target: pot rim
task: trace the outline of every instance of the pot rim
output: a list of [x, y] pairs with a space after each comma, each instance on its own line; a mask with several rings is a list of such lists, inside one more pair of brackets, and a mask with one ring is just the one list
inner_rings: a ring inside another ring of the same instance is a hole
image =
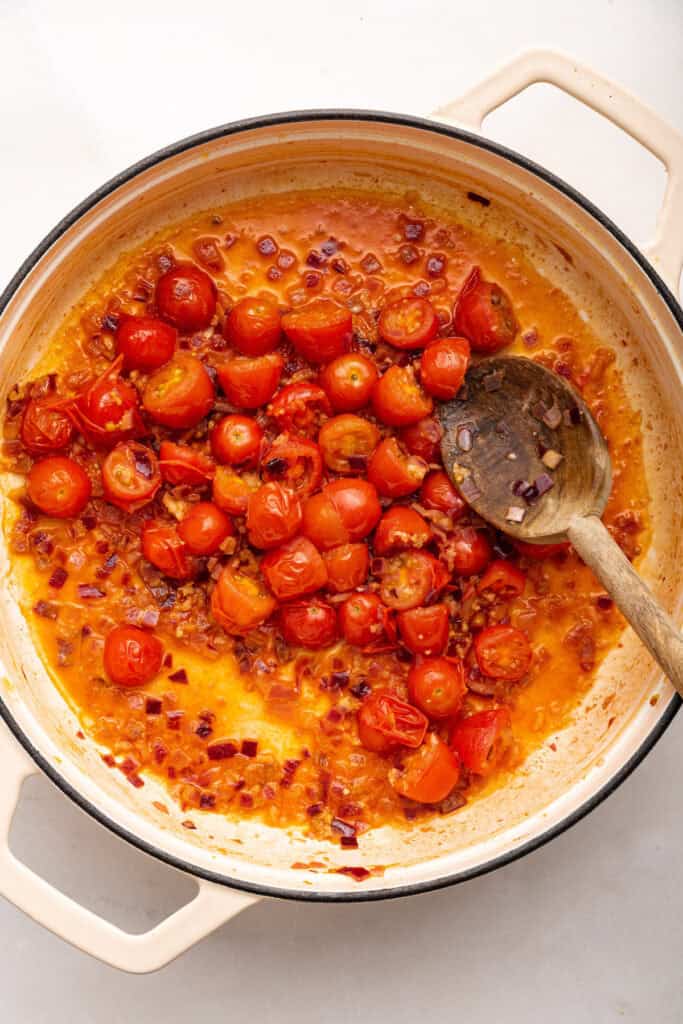
[[[141, 173], [170, 158], [202, 144], [243, 132], [291, 124], [321, 121], [365, 121], [425, 130], [467, 143], [506, 159], [551, 185], [583, 209], [618, 241], [649, 279], [683, 332], [683, 310], [670, 289], [639, 249], [603, 211], [561, 178], [516, 151], [464, 129], [426, 118], [390, 112], [349, 108], [295, 110], [233, 121], [183, 138], [144, 157], [108, 180], [65, 215], [24, 260], [0, 295], [0, 317], [20, 286], [52, 245], [88, 211], [118, 188]], [[365, 891], [361, 889], [336, 892], [313, 891], [261, 885], [232, 878], [190, 863], [144, 840], [113, 820], [67, 781], [41, 753], [15, 720], [4, 700], [0, 695], [0, 714], [10, 731], [38, 766], [59, 789], [89, 815], [116, 835], [140, 850], [179, 870], [209, 882], [258, 895], [312, 902], [364, 902], [403, 897], [440, 889], [478, 877], [511, 863], [546, 844], [585, 817], [623, 783], [659, 740], [673, 720], [683, 702], [681, 696], [674, 692], [656, 725], [632, 755], [608, 781], [572, 812], [534, 838], [481, 864], [440, 878], [382, 889]]]

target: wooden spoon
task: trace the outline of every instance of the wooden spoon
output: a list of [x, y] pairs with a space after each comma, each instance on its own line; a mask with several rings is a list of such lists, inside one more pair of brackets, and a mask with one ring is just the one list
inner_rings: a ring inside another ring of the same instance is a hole
[[438, 412], [444, 429], [442, 451], [445, 468], [463, 497], [479, 515], [510, 536], [530, 543], [554, 543], [569, 540], [581, 558], [588, 565], [681, 695], [683, 691], [683, 639], [674, 621], [662, 609], [600, 520], [611, 488], [611, 462], [606, 442], [585, 403], [562, 377], [523, 357], [494, 357], [470, 366], [463, 386], [454, 400], [443, 404]]

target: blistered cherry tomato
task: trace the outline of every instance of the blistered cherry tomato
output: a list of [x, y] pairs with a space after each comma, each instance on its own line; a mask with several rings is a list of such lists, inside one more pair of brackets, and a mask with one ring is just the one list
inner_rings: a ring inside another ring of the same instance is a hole
[[460, 496], [447, 475], [444, 471], [438, 470], [429, 473], [423, 481], [420, 492], [420, 501], [425, 507], [443, 512], [454, 520], [459, 519], [464, 513], [467, 507], [465, 502]]
[[393, 641], [395, 637], [395, 629], [389, 610], [374, 592], [352, 594], [343, 602], [339, 610], [339, 622], [342, 633], [346, 641], [356, 647], [364, 648], [381, 641], [388, 640]]
[[301, 504], [295, 494], [277, 482], [273, 481], [262, 485], [257, 491], [250, 495], [247, 510], [247, 523], [249, 542], [256, 547], [266, 549], [276, 547], [291, 539], [298, 533], [302, 520]]
[[146, 372], [157, 369], [173, 357], [177, 336], [176, 328], [154, 317], [125, 315], [120, 319], [116, 333], [117, 351], [123, 356], [125, 368], [129, 370], [140, 370]]
[[190, 553], [199, 556], [208, 556], [217, 552], [224, 541], [234, 533], [232, 523], [224, 511], [212, 502], [200, 502], [192, 505], [178, 526], [178, 533]]
[[65, 456], [51, 456], [33, 464], [28, 476], [28, 497], [46, 515], [58, 518], [68, 518], [77, 516], [82, 512], [91, 496], [91, 481], [79, 464]]
[[329, 484], [319, 493], [308, 499], [303, 509], [303, 532], [322, 550], [327, 550], [340, 544], [361, 540], [369, 534], [375, 526], [381, 514], [381, 508], [374, 485], [365, 480], [340, 479]]
[[194, 565], [184, 542], [179, 535], [175, 526], [149, 521], [144, 524], [142, 532], [142, 551], [145, 558], [167, 576], [179, 580], [188, 579], [194, 574]]
[[328, 574], [328, 589], [338, 593], [343, 593], [354, 589], [362, 585], [367, 577], [369, 565], [369, 554], [367, 545], [363, 543], [350, 543], [337, 546], [328, 551], [322, 552]]
[[474, 648], [478, 666], [482, 673], [489, 677], [513, 682], [521, 679], [529, 670], [532, 659], [532, 650], [525, 633], [514, 627], [507, 625], [494, 625], [484, 629], [475, 637]]
[[315, 364], [326, 363], [342, 355], [349, 346], [352, 336], [352, 317], [349, 309], [329, 299], [321, 298], [313, 301], [283, 316], [282, 326], [288, 339], [299, 353], [308, 361]]
[[566, 554], [570, 548], [569, 542], [561, 542], [552, 544], [539, 544], [520, 541], [513, 538], [512, 543], [516, 550], [522, 555], [535, 561], [540, 560], [562, 554]]
[[393, 506], [385, 512], [376, 529], [374, 540], [374, 549], [376, 554], [382, 556], [386, 554], [410, 548], [420, 548], [429, 543], [432, 537], [431, 527], [421, 515], [413, 509], [402, 506]]
[[280, 623], [283, 636], [287, 643], [315, 649], [331, 645], [337, 639], [337, 613], [332, 605], [319, 599], [290, 602], [280, 608]]
[[160, 445], [159, 454], [159, 466], [163, 480], [172, 485], [187, 485], [195, 487], [205, 486], [213, 479], [215, 472], [215, 464], [208, 456], [191, 447], [164, 440]]
[[490, 354], [511, 343], [517, 334], [519, 327], [509, 298], [498, 284], [484, 281], [479, 268], [475, 267], [470, 273], [456, 302], [453, 317], [455, 330], [469, 340], [472, 348], [475, 352]]
[[381, 574], [380, 598], [391, 608], [401, 611], [417, 607], [443, 590], [448, 582], [449, 574], [440, 561], [428, 553], [418, 550], [408, 550], [385, 559]]
[[441, 400], [453, 399], [462, 385], [469, 362], [470, 346], [465, 338], [448, 338], [435, 341], [426, 348], [421, 358], [420, 371], [421, 384], [427, 393]]
[[478, 585], [478, 590], [481, 594], [486, 591], [490, 591], [505, 599], [510, 599], [521, 595], [524, 591], [526, 579], [525, 574], [511, 562], [503, 559], [495, 559], [489, 565]]
[[445, 604], [434, 604], [434, 605], [419, 607], [398, 613], [397, 620], [399, 632], [405, 646], [414, 654], [429, 655], [439, 655], [445, 650], [448, 641], [449, 631], [449, 617], [448, 610]]
[[316, 547], [306, 537], [298, 537], [264, 556], [261, 562], [261, 570], [273, 594], [281, 601], [294, 599], [308, 595], [325, 586], [327, 579], [327, 572], [324, 561]]
[[374, 424], [363, 418], [352, 414], [343, 414], [327, 420], [319, 430], [318, 440], [325, 464], [335, 472], [346, 474], [363, 471], [380, 440], [379, 430]]
[[317, 434], [319, 427], [331, 413], [331, 408], [326, 394], [322, 388], [310, 382], [299, 382], [283, 388], [274, 398], [267, 412], [276, 420], [280, 429], [303, 435], [312, 435]]
[[378, 373], [374, 364], [364, 356], [356, 353], [349, 353], [336, 358], [324, 368], [320, 377], [320, 381], [335, 412], [355, 412], [367, 405], [370, 400], [373, 388], [378, 378]]
[[22, 415], [20, 436], [23, 444], [32, 455], [42, 455], [59, 451], [67, 447], [71, 440], [74, 432], [73, 423], [66, 411], [67, 404], [65, 399], [48, 398], [31, 399], [27, 404]]
[[197, 331], [208, 327], [214, 315], [216, 307], [216, 287], [210, 276], [192, 263], [183, 263], [171, 268], [162, 275], [157, 283], [155, 297], [156, 305], [161, 316], [183, 332]]
[[238, 301], [227, 316], [223, 326], [223, 335], [232, 345], [245, 355], [260, 356], [269, 353], [277, 347], [282, 333], [278, 303], [272, 296], [248, 296]]
[[438, 421], [432, 417], [426, 417], [413, 424], [403, 428], [397, 433], [401, 442], [410, 453], [419, 456], [429, 463], [441, 461], [440, 447], [443, 431]]
[[220, 508], [235, 516], [246, 514], [249, 498], [258, 488], [260, 483], [258, 476], [254, 473], [237, 472], [230, 467], [222, 466], [216, 468], [213, 484], [212, 494], [213, 500]]
[[411, 701], [431, 718], [438, 719], [453, 716], [459, 709], [467, 690], [462, 662], [458, 658], [430, 657], [422, 657], [414, 664], [408, 675], [408, 687]]
[[408, 297], [385, 306], [381, 313], [378, 325], [380, 336], [395, 348], [402, 349], [417, 349], [423, 347], [436, 336], [439, 326], [439, 319], [432, 305], [426, 298]]
[[150, 417], [156, 422], [170, 428], [183, 429], [193, 427], [203, 419], [213, 407], [215, 396], [213, 384], [204, 366], [196, 357], [184, 352], [177, 352], [173, 359], [151, 375], [146, 385], [143, 395], [143, 406]]
[[394, 499], [405, 496], [418, 489], [428, 469], [427, 463], [419, 457], [406, 452], [394, 436], [384, 439], [375, 450], [368, 464], [367, 477], [374, 485], [380, 495]]
[[497, 764], [511, 741], [511, 718], [507, 708], [499, 708], [477, 712], [455, 723], [450, 736], [451, 747], [457, 752], [463, 764], [470, 772], [480, 775], [488, 775]]
[[449, 563], [456, 574], [463, 576], [470, 576], [481, 572], [490, 561], [492, 554], [491, 543], [483, 532], [472, 527], [465, 526], [456, 528], [449, 537], [447, 542]]
[[364, 701], [358, 713], [358, 729], [360, 741], [368, 750], [382, 754], [387, 753], [399, 746], [418, 748], [424, 739], [428, 723], [427, 718], [416, 708], [387, 691], [377, 691], [370, 694]]
[[235, 414], [231, 414], [221, 418], [211, 432], [210, 439], [211, 449], [215, 458], [219, 463], [250, 468], [257, 464], [264, 432], [253, 418]]
[[211, 611], [214, 618], [225, 631], [232, 635], [243, 635], [265, 622], [277, 608], [277, 602], [265, 588], [261, 580], [240, 572], [231, 566], [225, 566], [211, 595]]
[[319, 486], [322, 476], [322, 458], [319, 446], [315, 443], [306, 439], [283, 434], [277, 437], [262, 459], [261, 470], [263, 480], [267, 482], [274, 480], [280, 482], [292, 491], [302, 500], [315, 491]]
[[75, 414], [81, 430], [86, 438], [93, 444], [104, 447], [112, 447], [121, 441], [130, 439], [143, 433], [144, 427], [138, 411], [138, 394], [134, 387], [120, 377], [120, 372], [124, 357], [118, 356], [101, 376], [91, 383], [78, 397], [75, 409]]
[[113, 628], [106, 636], [103, 653], [105, 670], [109, 678], [117, 685], [123, 687], [135, 687], [144, 685], [152, 680], [158, 673], [161, 667], [163, 654], [163, 647], [159, 639], [153, 634], [131, 625], [123, 625]]
[[242, 356], [231, 358], [217, 368], [217, 375], [222, 388], [231, 404], [238, 408], [249, 409], [256, 409], [268, 403], [274, 395], [279, 383], [284, 367], [284, 361], [280, 353], [270, 353], [257, 357]]
[[416, 423], [430, 414], [433, 408], [433, 401], [422, 389], [416, 380], [413, 367], [393, 365], [384, 374], [375, 385], [372, 396], [372, 404], [376, 415], [381, 422], [391, 426], [405, 426]]
[[444, 800], [458, 783], [460, 776], [460, 759], [435, 733], [431, 733], [417, 750], [403, 758], [402, 770], [392, 769], [389, 774], [389, 779], [394, 789], [401, 795], [418, 803], [431, 804]]
[[102, 465], [102, 481], [105, 498], [112, 504], [129, 513], [136, 511], [152, 501], [162, 483], [161, 473], [153, 450], [136, 442], [124, 442], [117, 445], [107, 456]]

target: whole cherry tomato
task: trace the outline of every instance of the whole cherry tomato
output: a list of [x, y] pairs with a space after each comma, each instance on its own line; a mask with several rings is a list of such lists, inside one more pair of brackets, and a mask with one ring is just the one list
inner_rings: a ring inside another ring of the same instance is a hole
[[261, 296], [248, 296], [238, 301], [225, 319], [223, 326], [223, 336], [242, 353], [249, 356], [261, 356], [269, 353], [277, 347], [282, 334], [280, 311], [276, 299], [266, 294]]
[[51, 456], [33, 464], [28, 476], [28, 497], [46, 515], [57, 518], [69, 518], [77, 516], [82, 512], [91, 496], [91, 481], [80, 465], [72, 459], [65, 456]]
[[375, 526], [381, 514], [381, 509], [374, 486], [367, 481], [360, 479], [339, 479], [330, 483], [319, 493], [308, 499], [303, 510], [303, 532], [322, 550], [327, 550], [340, 544], [361, 540], [369, 534]]
[[386, 342], [399, 349], [417, 349], [423, 347], [436, 336], [439, 326], [439, 319], [432, 305], [426, 298], [407, 297], [385, 306], [381, 313], [378, 326], [380, 335]]
[[74, 431], [73, 423], [65, 409], [69, 407], [65, 399], [48, 398], [30, 399], [25, 408], [22, 416], [20, 436], [23, 444], [32, 455], [44, 455], [59, 451], [67, 447], [72, 439]]
[[279, 483], [274, 481], [262, 485], [259, 489], [250, 495], [247, 508], [247, 525], [249, 541], [255, 547], [266, 549], [276, 547], [291, 539], [298, 533], [302, 520], [302, 512], [300, 503], [296, 495]]
[[144, 685], [152, 680], [158, 673], [161, 667], [163, 654], [163, 647], [159, 639], [153, 634], [131, 625], [121, 625], [113, 628], [107, 635], [104, 646], [104, 667], [109, 678], [117, 685], [123, 687], [135, 687]]
[[339, 623], [342, 634], [348, 643], [360, 648], [365, 648], [378, 642], [388, 640], [392, 642], [395, 638], [395, 629], [389, 610], [374, 592], [352, 594], [343, 602], [339, 610]]
[[378, 378], [378, 373], [374, 364], [364, 356], [356, 353], [349, 353], [339, 357], [328, 364], [321, 373], [320, 381], [335, 412], [355, 412], [367, 405], [370, 400], [373, 388]]
[[314, 364], [327, 363], [343, 354], [350, 344], [352, 337], [352, 317], [349, 309], [329, 299], [319, 298], [283, 316], [282, 325], [287, 337], [294, 347], [305, 359]]
[[380, 440], [379, 430], [374, 424], [363, 418], [352, 414], [343, 414], [327, 420], [319, 430], [318, 441], [325, 464], [335, 472], [346, 474], [363, 470]]
[[155, 301], [160, 315], [183, 332], [199, 331], [209, 326], [214, 315], [216, 307], [216, 287], [211, 277], [198, 267], [190, 263], [183, 263], [171, 268], [162, 275], [156, 285]]
[[146, 372], [157, 369], [172, 358], [175, 350], [177, 335], [176, 329], [163, 321], [153, 317], [125, 315], [120, 319], [116, 334], [117, 349], [119, 354], [123, 356], [124, 365], [127, 370], [140, 370]]
[[350, 543], [337, 546], [328, 551], [323, 552], [323, 558], [328, 572], [328, 589], [338, 593], [343, 593], [355, 589], [360, 586], [366, 581], [369, 565], [369, 554], [367, 545], [363, 543]]
[[252, 418], [236, 414], [230, 414], [222, 418], [211, 431], [210, 438], [211, 449], [214, 457], [219, 463], [250, 468], [257, 465], [263, 437], [263, 431], [256, 421]]
[[278, 600], [282, 601], [294, 599], [308, 595], [325, 586], [327, 582], [327, 572], [324, 561], [316, 547], [306, 537], [298, 537], [264, 556], [261, 562], [261, 570], [269, 587]]
[[431, 528], [424, 518], [413, 509], [402, 506], [393, 506], [385, 512], [376, 529], [374, 540], [374, 549], [376, 554], [381, 556], [394, 552], [411, 548], [420, 548], [429, 543], [432, 538]]
[[358, 730], [361, 743], [367, 749], [380, 754], [385, 754], [399, 746], [418, 748], [423, 741], [429, 720], [416, 708], [387, 691], [377, 691], [370, 694], [364, 701], [358, 713]]
[[436, 734], [431, 733], [417, 750], [403, 758], [403, 770], [392, 769], [389, 774], [389, 779], [393, 787], [400, 795], [417, 802], [427, 804], [437, 803], [445, 799], [458, 783], [460, 776], [460, 759]]
[[129, 441], [118, 444], [107, 456], [102, 465], [102, 481], [105, 498], [112, 504], [128, 513], [136, 511], [153, 500], [162, 483], [161, 473], [153, 450], [136, 442]]
[[178, 534], [191, 554], [199, 556], [208, 556], [217, 552], [226, 538], [232, 536], [234, 531], [231, 521], [225, 513], [215, 504], [211, 502], [200, 502], [192, 505], [187, 513], [178, 526]]
[[373, 408], [378, 419], [389, 426], [405, 426], [416, 423], [431, 413], [433, 408], [433, 400], [422, 390], [415, 377], [414, 369], [411, 365], [403, 367], [393, 364], [375, 384], [372, 395]]
[[449, 575], [446, 569], [438, 559], [428, 553], [418, 550], [408, 550], [385, 559], [381, 574], [380, 597], [388, 607], [401, 611], [418, 607], [438, 594], [448, 583]]
[[465, 767], [471, 772], [478, 775], [487, 775], [495, 768], [511, 741], [511, 718], [507, 708], [500, 707], [493, 709], [477, 712], [456, 722], [451, 731], [450, 738], [451, 747], [456, 751]]
[[539, 544], [520, 541], [513, 538], [512, 543], [519, 554], [535, 561], [540, 560], [562, 554], [566, 554], [570, 548], [569, 542], [562, 542], [551, 544]]
[[84, 436], [93, 444], [104, 447], [112, 447], [121, 441], [128, 440], [145, 432], [138, 408], [138, 394], [134, 387], [120, 377], [120, 371], [124, 358], [119, 355], [110, 365], [99, 378], [90, 383], [78, 397], [74, 411], [75, 417]]
[[264, 481], [278, 481], [292, 491], [302, 500], [315, 491], [321, 482], [322, 474], [322, 458], [319, 447], [316, 443], [303, 438], [295, 437], [285, 433], [277, 437], [262, 459], [261, 471]]
[[478, 666], [482, 673], [488, 677], [515, 682], [521, 679], [529, 670], [532, 659], [532, 650], [525, 633], [514, 627], [507, 625], [495, 625], [484, 628], [475, 638], [474, 648]]
[[284, 387], [274, 398], [269, 408], [268, 412], [276, 421], [280, 429], [303, 435], [313, 435], [317, 433], [320, 426], [331, 413], [331, 408], [326, 393], [318, 385], [308, 382], [300, 382]]
[[235, 516], [246, 514], [250, 496], [258, 489], [260, 482], [257, 474], [253, 473], [237, 472], [230, 467], [222, 466], [216, 468], [213, 484], [212, 493], [213, 501], [222, 509]]
[[421, 359], [420, 378], [423, 387], [428, 394], [445, 401], [454, 398], [462, 385], [469, 362], [470, 346], [465, 338], [448, 338], [435, 341], [425, 349]]
[[145, 558], [167, 576], [171, 578], [181, 580], [188, 579], [194, 574], [194, 565], [184, 542], [179, 535], [175, 526], [155, 522], [150, 520], [144, 524], [142, 532], [142, 551]]
[[435, 604], [428, 606], [419, 607], [397, 613], [397, 619], [399, 632], [404, 644], [412, 653], [420, 655], [437, 655], [442, 653], [447, 646], [449, 633], [449, 613], [445, 604]]
[[206, 416], [213, 406], [215, 399], [214, 387], [210, 377], [202, 363], [196, 357], [184, 352], [177, 352], [173, 359], [151, 375], [147, 382], [143, 395], [143, 406], [150, 417], [156, 422], [170, 428], [183, 429], [195, 426]]
[[406, 453], [395, 436], [384, 439], [375, 450], [368, 465], [367, 474], [368, 479], [376, 488], [380, 495], [394, 499], [405, 496], [418, 489], [428, 470], [427, 463], [418, 456]]
[[453, 317], [455, 330], [469, 340], [472, 348], [475, 352], [491, 354], [511, 343], [517, 334], [519, 327], [509, 298], [498, 284], [484, 281], [479, 268], [475, 267], [470, 273], [456, 301]]
[[420, 502], [427, 508], [438, 510], [451, 517], [454, 521], [460, 518], [466, 510], [467, 506], [465, 502], [460, 496], [445, 472], [440, 470], [429, 472], [422, 484], [420, 494]]
[[319, 599], [296, 601], [283, 605], [280, 610], [280, 623], [283, 636], [287, 643], [314, 649], [332, 645], [337, 638], [337, 613], [332, 605]]
[[458, 658], [424, 657], [418, 660], [408, 672], [408, 688], [411, 701], [431, 718], [436, 719], [451, 717], [459, 710], [467, 690], [462, 662]]
[[186, 485], [196, 487], [204, 486], [211, 482], [215, 473], [215, 464], [208, 456], [190, 446], [178, 444], [165, 440], [160, 444], [159, 455], [159, 466], [163, 480], [172, 485]]
[[228, 565], [223, 569], [211, 594], [211, 613], [218, 624], [230, 635], [243, 635], [265, 622], [277, 608], [277, 602], [265, 588], [261, 580], [245, 574]]
[[442, 461], [440, 449], [443, 431], [438, 421], [432, 417], [426, 417], [411, 425], [401, 428], [398, 434], [400, 441], [410, 453], [419, 456], [429, 463]]
[[490, 542], [483, 532], [472, 527], [458, 527], [450, 534], [446, 545], [448, 553], [448, 560], [453, 572], [461, 576], [470, 576], [481, 572], [487, 565], [491, 559], [492, 549]]
[[510, 599], [521, 595], [524, 591], [526, 580], [525, 574], [511, 562], [503, 559], [495, 559], [489, 565], [479, 583], [477, 588], [480, 593], [490, 591], [505, 599]]
[[231, 358], [217, 368], [217, 375], [222, 388], [231, 404], [237, 408], [256, 409], [268, 403], [274, 395], [279, 383], [284, 367], [284, 361], [280, 353], [270, 353], [255, 357], [240, 356]]

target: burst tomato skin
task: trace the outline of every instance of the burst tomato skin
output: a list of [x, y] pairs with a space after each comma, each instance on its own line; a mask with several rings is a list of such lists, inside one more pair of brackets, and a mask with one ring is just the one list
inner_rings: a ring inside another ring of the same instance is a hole
[[92, 489], [90, 479], [80, 465], [66, 456], [48, 456], [32, 466], [28, 476], [28, 495], [33, 504], [48, 516], [59, 518], [69, 518], [77, 516], [82, 512], [90, 498]]
[[481, 594], [486, 591], [490, 591], [506, 599], [510, 599], [521, 595], [525, 588], [526, 578], [524, 573], [512, 563], [503, 559], [495, 559], [490, 564], [478, 584], [478, 590]]
[[380, 641], [394, 640], [394, 629], [389, 610], [375, 593], [369, 592], [350, 595], [339, 608], [339, 623], [341, 631], [346, 641], [356, 647], [363, 648]]
[[249, 541], [255, 547], [265, 549], [276, 547], [293, 538], [299, 531], [302, 520], [301, 504], [294, 494], [277, 482], [273, 481], [262, 485], [249, 498], [247, 509], [247, 525]]
[[53, 398], [30, 399], [22, 415], [20, 434], [23, 445], [33, 455], [44, 455], [57, 452], [67, 447], [72, 439], [74, 431], [73, 423], [65, 410], [66, 401]]
[[232, 635], [243, 635], [265, 622], [277, 608], [277, 601], [267, 592], [262, 581], [242, 573], [228, 565], [223, 570], [212, 592], [210, 604], [213, 617], [226, 632]]
[[460, 780], [460, 760], [457, 754], [433, 732], [418, 749], [404, 758], [402, 771], [392, 770], [389, 776], [391, 784], [400, 795], [417, 802], [427, 804], [435, 804], [446, 798]]
[[184, 352], [177, 352], [173, 358], [149, 377], [143, 395], [143, 407], [152, 420], [164, 426], [175, 429], [187, 429], [195, 426], [206, 416], [213, 406], [215, 399], [213, 383], [202, 363], [196, 357]]
[[277, 347], [282, 335], [280, 312], [277, 301], [272, 296], [248, 296], [238, 301], [225, 319], [223, 326], [223, 336], [244, 355], [253, 356], [261, 356], [271, 352]]
[[488, 677], [513, 682], [519, 681], [530, 669], [532, 658], [532, 650], [525, 633], [514, 627], [507, 625], [495, 625], [484, 628], [475, 638], [474, 647], [477, 663], [482, 673]]
[[292, 600], [309, 595], [325, 586], [327, 582], [327, 572], [324, 561], [316, 547], [306, 537], [297, 537], [264, 556], [261, 562], [261, 570], [266, 581], [272, 592], [279, 601]]
[[313, 441], [284, 433], [275, 438], [271, 446], [263, 457], [261, 467], [262, 478], [265, 482], [278, 481], [295, 493], [299, 499], [304, 500], [319, 487], [322, 477], [322, 458], [319, 446]]
[[191, 578], [194, 572], [194, 566], [187, 549], [176, 528], [172, 526], [150, 520], [144, 524], [142, 532], [142, 551], [145, 558], [167, 576], [174, 579], [183, 580]]
[[224, 541], [234, 533], [232, 524], [225, 512], [212, 502], [198, 502], [192, 506], [178, 526], [178, 534], [191, 554], [199, 556], [208, 556], [217, 552]]
[[488, 775], [499, 761], [500, 756], [511, 737], [511, 722], [510, 713], [507, 708], [500, 707], [475, 713], [456, 722], [451, 730], [450, 745], [458, 754], [464, 766], [471, 772], [478, 775]]
[[399, 612], [397, 616], [398, 629], [402, 640], [405, 645], [412, 653], [417, 655], [434, 656], [443, 653], [447, 646], [449, 634], [449, 613], [445, 604], [434, 604]]
[[347, 308], [329, 299], [321, 298], [307, 304], [282, 317], [282, 327], [288, 339], [299, 353], [312, 364], [325, 364], [342, 355], [350, 345], [352, 337], [352, 316]]
[[281, 430], [294, 432], [301, 435], [316, 434], [320, 426], [331, 413], [331, 407], [325, 391], [316, 384], [308, 382], [298, 382], [284, 387], [274, 398], [269, 408], [269, 413], [276, 421]]
[[345, 474], [362, 471], [380, 441], [380, 433], [376, 426], [364, 418], [351, 414], [343, 414], [329, 419], [321, 426], [318, 436], [318, 443], [321, 449], [324, 461], [328, 468], [336, 472]]
[[567, 553], [570, 548], [569, 542], [561, 542], [552, 544], [539, 544], [520, 541], [513, 538], [512, 543], [518, 553], [535, 561]]
[[457, 713], [467, 691], [463, 665], [460, 659], [428, 656], [420, 658], [412, 667], [408, 676], [408, 687], [411, 701], [432, 719], [441, 719], [450, 717]]
[[343, 593], [355, 589], [365, 583], [369, 567], [369, 554], [367, 545], [363, 543], [350, 543], [339, 545], [323, 553], [323, 558], [328, 572], [328, 589], [337, 593]]
[[474, 352], [492, 354], [511, 343], [514, 339], [519, 328], [509, 297], [497, 284], [484, 281], [479, 268], [475, 267], [470, 273], [456, 301], [453, 318], [455, 330], [469, 341]]
[[91, 443], [99, 447], [110, 448], [122, 441], [128, 440], [145, 432], [138, 408], [138, 394], [134, 387], [120, 377], [120, 371], [124, 358], [119, 355], [99, 377], [88, 385], [78, 396], [74, 410], [74, 415], [83, 434]]
[[161, 667], [164, 647], [156, 636], [132, 625], [121, 625], [113, 628], [106, 637], [104, 648], [104, 667], [109, 678], [120, 687], [133, 687], [142, 686], [151, 681], [158, 673]]
[[390, 426], [402, 427], [411, 425], [430, 415], [433, 408], [433, 401], [422, 389], [415, 378], [414, 369], [410, 366], [402, 367], [393, 364], [377, 382], [372, 392], [372, 405], [377, 418], [383, 423]]
[[214, 282], [203, 270], [191, 263], [183, 263], [171, 268], [162, 275], [157, 283], [155, 296], [157, 308], [161, 316], [183, 332], [197, 331], [208, 327], [214, 315], [216, 307], [216, 288]]
[[336, 413], [355, 412], [366, 406], [370, 400], [373, 388], [378, 378], [378, 373], [374, 364], [364, 356], [356, 353], [349, 353], [339, 357], [328, 364], [321, 373], [320, 382], [327, 395], [332, 408]]
[[401, 350], [422, 348], [437, 335], [439, 324], [439, 319], [431, 303], [424, 298], [408, 297], [385, 306], [381, 313], [378, 326], [381, 338], [392, 346]]
[[427, 463], [420, 457], [406, 453], [395, 436], [383, 439], [370, 458], [367, 471], [368, 480], [374, 485], [380, 495], [394, 499], [406, 496], [419, 488], [428, 468]]
[[431, 528], [424, 518], [415, 510], [405, 506], [392, 506], [384, 513], [376, 529], [374, 540], [374, 549], [376, 554], [380, 556], [410, 548], [421, 548], [428, 544], [432, 538]]
[[420, 550], [409, 549], [392, 556], [385, 560], [381, 575], [380, 596], [387, 606], [398, 611], [406, 611], [421, 605], [442, 591], [448, 583], [449, 575], [442, 563], [432, 555]]
[[252, 468], [257, 464], [260, 452], [263, 436], [263, 432], [257, 422], [252, 418], [236, 414], [229, 414], [218, 421], [211, 432], [210, 441], [212, 453], [217, 462], [234, 466], [241, 466], [245, 468]]
[[280, 624], [283, 636], [287, 643], [314, 649], [330, 646], [337, 638], [337, 613], [332, 605], [319, 599], [296, 601], [283, 605], [280, 610]]
[[249, 498], [257, 489], [259, 485], [259, 480], [257, 474], [240, 472], [239, 475], [232, 467], [220, 466], [216, 469], [213, 481], [212, 498], [216, 505], [233, 516], [245, 515], [247, 511]]
[[125, 512], [131, 513], [140, 509], [153, 500], [161, 485], [162, 478], [156, 457], [152, 449], [135, 442], [121, 442], [109, 453], [102, 464], [102, 480], [105, 499]]
[[340, 479], [330, 483], [319, 493], [308, 499], [303, 508], [303, 532], [322, 550], [327, 550], [338, 545], [361, 540], [369, 534], [375, 526], [381, 514], [381, 508], [374, 485], [362, 479]]
[[239, 356], [231, 358], [217, 368], [217, 375], [221, 386], [227, 398], [233, 406], [243, 409], [256, 409], [268, 403], [276, 392], [284, 367], [284, 360], [278, 352], [272, 352], [258, 356]]
[[120, 320], [116, 333], [117, 351], [123, 356], [124, 366], [127, 370], [140, 370], [146, 372], [157, 369], [173, 357], [177, 339], [177, 329], [155, 317], [124, 315]]
[[214, 477], [216, 468], [212, 459], [190, 446], [178, 444], [164, 439], [160, 445], [159, 454], [159, 466], [163, 480], [173, 486], [186, 484], [195, 487], [207, 486]]
[[455, 521], [463, 515], [467, 508], [466, 503], [460, 496], [445, 472], [440, 470], [434, 470], [425, 477], [421, 486], [420, 497], [421, 504], [428, 508], [440, 511], [449, 516]]
[[443, 431], [438, 421], [434, 417], [428, 416], [411, 425], [401, 428], [398, 433], [399, 440], [410, 453], [420, 457], [429, 463], [437, 462], [441, 460], [440, 448]]
[[454, 398], [463, 383], [469, 362], [470, 348], [468, 341], [463, 338], [446, 338], [434, 342], [427, 347], [422, 355], [420, 374], [421, 383], [426, 392], [436, 398], [445, 401]]
[[448, 541], [449, 563], [456, 574], [465, 577], [480, 573], [487, 565], [491, 559], [492, 553], [491, 543], [483, 532], [468, 526], [455, 528]]
[[403, 746], [415, 749], [420, 746], [424, 738], [428, 723], [427, 718], [416, 708], [387, 691], [375, 691], [365, 699], [358, 713], [358, 730], [360, 741], [366, 749], [384, 755], [399, 746]]

